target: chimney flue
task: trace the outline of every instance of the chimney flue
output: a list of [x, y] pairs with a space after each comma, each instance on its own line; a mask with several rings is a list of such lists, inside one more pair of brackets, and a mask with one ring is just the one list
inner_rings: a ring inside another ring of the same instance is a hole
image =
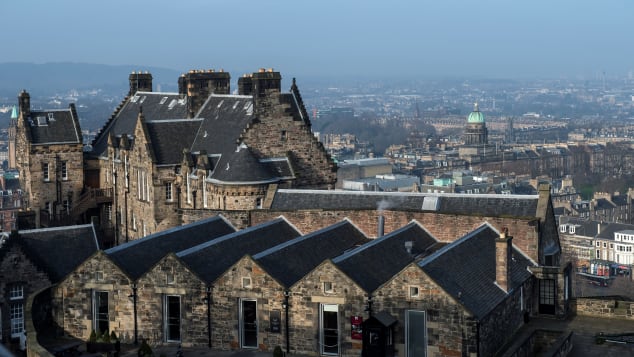
[[499, 238], [495, 239], [496, 259], [496, 283], [507, 293], [511, 288], [511, 273], [512, 251], [512, 237], [508, 234], [508, 230], [505, 226], [500, 233]]
[[379, 238], [383, 236], [384, 234], [384, 217], [383, 215], [379, 215], [378, 218], [378, 225], [377, 238]]

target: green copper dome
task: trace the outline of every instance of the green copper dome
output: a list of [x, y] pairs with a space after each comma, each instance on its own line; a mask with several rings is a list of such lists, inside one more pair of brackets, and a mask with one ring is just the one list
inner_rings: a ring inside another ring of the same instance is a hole
[[18, 114], [16, 106], [13, 106], [11, 115], [11, 119], [16, 119], [18, 118]]
[[469, 114], [468, 119], [468, 123], [483, 123], [485, 122], [485, 118], [484, 114], [480, 112], [478, 106], [478, 105], [477, 101], [474, 105], [474, 111]]

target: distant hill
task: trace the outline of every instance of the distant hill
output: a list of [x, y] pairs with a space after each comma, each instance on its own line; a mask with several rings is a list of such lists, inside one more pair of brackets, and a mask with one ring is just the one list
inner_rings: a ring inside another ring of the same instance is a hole
[[182, 72], [177, 70], [163, 68], [126, 65], [109, 65], [78, 63], [46, 63], [42, 64], [26, 63], [0, 63], [0, 96], [16, 97], [20, 90], [25, 89], [33, 95], [44, 96], [75, 89], [79, 90], [90, 89], [101, 89], [106, 92], [110, 92], [124, 94], [128, 87], [128, 75], [133, 71], [149, 71], [154, 77], [154, 89], [159, 85], [163, 91], [175, 91], [177, 87], [177, 80]]

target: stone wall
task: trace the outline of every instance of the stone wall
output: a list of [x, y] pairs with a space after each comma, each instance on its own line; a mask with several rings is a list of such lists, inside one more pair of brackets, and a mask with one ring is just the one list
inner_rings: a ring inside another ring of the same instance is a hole
[[249, 211], [233, 211], [211, 210], [200, 210], [184, 209], [180, 210], [182, 223], [184, 225], [196, 222], [200, 220], [212, 217], [217, 215], [221, 215], [229, 221], [238, 230], [246, 228], [251, 226], [250, 221]]
[[[212, 319], [212, 348], [223, 350], [236, 349], [240, 347], [239, 312], [242, 299], [256, 300], [257, 307], [258, 349], [264, 351], [271, 351], [277, 346], [285, 346], [284, 311], [282, 304], [284, 300], [284, 288], [274, 279], [261, 268], [249, 257], [244, 257], [214, 282], [212, 294], [213, 298]], [[270, 328], [270, 314], [272, 310], [280, 313], [282, 327], [279, 333], [272, 332]], [[243, 278], [250, 279], [250, 285], [244, 285]]]
[[[425, 311], [427, 319], [427, 355], [431, 357], [448, 356], [475, 356], [477, 352], [477, 322], [463, 306], [456, 301], [431, 279], [415, 264], [411, 264], [388, 282], [379, 288], [373, 295], [373, 311], [387, 311], [398, 320], [394, 332], [394, 342], [400, 356], [404, 356], [405, 348], [405, 314], [407, 310]], [[418, 287], [419, 295], [415, 296], [410, 296], [410, 287]]]
[[625, 301], [615, 298], [606, 297], [604, 298], [577, 298], [575, 303], [576, 309], [577, 315], [607, 318], [634, 320], [634, 301]]
[[[335, 266], [329, 262], [325, 262], [294, 284], [291, 290], [290, 304], [292, 308], [289, 318], [292, 327], [290, 335], [291, 353], [304, 354], [314, 356], [320, 355], [319, 335], [320, 323], [320, 304], [338, 304], [339, 346], [339, 356], [359, 356], [361, 352], [361, 340], [351, 340], [351, 316], [364, 316], [365, 303], [367, 294]], [[324, 291], [324, 282], [332, 282], [332, 291]]]
[[534, 284], [534, 279], [529, 279], [521, 288], [519, 287], [509, 293], [503, 302], [500, 303], [497, 307], [481, 320], [480, 329], [480, 354], [483, 356], [495, 355], [501, 347], [511, 342], [518, 329], [524, 325], [524, 313], [530, 314], [530, 310], [533, 300], [531, 294]]
[[132, 301], [128, 297], [132, 292], [130, 280], [101, 250], [83, 263], [54, 288], [52, 292], [53, 306], [53, 316], [57, 324], [62, 327], [68, 335], [87, 341], [93, 328], [93, 291], [108, 291], [109, 329], [117, 334], [123, 343], [132, 343], [134, 334], [133, 307]]
[[164, 333], [165, 300], [167, 296], [177, 296], [180, 301], [180, 341], [183, 346], [200, 346], [208, 344], [207, 327], [207, 313], [205, 301], [205, 284], [198, 277], [185, 267], [175, 255], [169, 254], [144, 275], [138, 279], [137, 284], [138, 303], [137, 311], [139, 339], [145, 339], [152, 345], [158, 345], [166, 343], [167, 337]]
[[313, 134], [307, 122], [308, 118], [304, 120], [295, 120], [292, 112], [290, 103], [285, 103], [282, 99], [283, 95], [276, 91], [268, 91], [266, 96], [258, 97], [256, 105], [257, 119], [252, 122], [243, 134], [241, 139], [260, 157], [287, 157], [291, 163], [296, 179], [293, 187], [310, 188], [334, 188], [336, 177], [336, 166], [325, 150], [323, 146]]
[[414, 220], [418, 221], [435, 237], [440, 241], [449, 242], [456, 240], [479, 226], [486, 221], [499, 230], [507, 226], [509, 234], [513, 236], [513, 244], [521, 250], [533, 260], [537, 261], [538, 247], [538, 221], [530, 218], [492, 217], [444, 214], [415, 211], [365, 210], [313, 210], [291, 211], [255, 210], [251, 212], [251, 224], [254, 225], [268, 221], [281, 215], [285, 217], [304, 234], [312, 232], [336, 223], [347, 217], [363, 232], [370, 237], [376, 237], [378, 228], [378, 216], [382, 214], [385, 218], [384, 234], [388, 234]]

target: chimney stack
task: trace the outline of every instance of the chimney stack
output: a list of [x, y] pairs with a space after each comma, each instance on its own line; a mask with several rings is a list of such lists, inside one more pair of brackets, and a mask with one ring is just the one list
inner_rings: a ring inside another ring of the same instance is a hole
[[510, 291], [511, 283], [511, 273], [512, 251], [512, 237], [508, 235], [508, 230], [505, 226], [499, 236], [495, 241], [496, 257], [496, 283], [506, 292]]
[[29, 93], [25, 90], [22, 90], [18, 96], [20, 113], [21, 113], [23, 118], [27, 118], [30, 117], [30, 97]]
[[137, 91], [152, 92], [152, 79], [153, 79], [152, 75], [148, 72], [143, 73], [140, 71], [137, 72], [133, 71], [129, 76], [129, 96], [134, 95]]

